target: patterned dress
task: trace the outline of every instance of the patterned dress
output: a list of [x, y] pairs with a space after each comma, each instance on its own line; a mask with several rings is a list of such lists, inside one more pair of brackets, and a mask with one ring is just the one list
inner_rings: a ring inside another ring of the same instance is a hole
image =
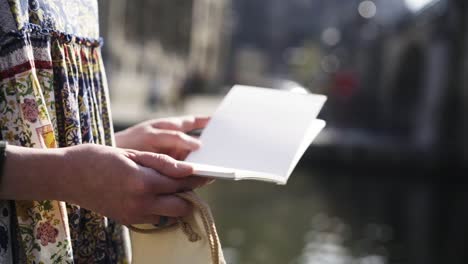
[[[0, 137], [11, 144], [34, 148], [50, 148], [63, 147], [87, 143], [114, 145], [112, 125], [109, 108], [108, 93], [101, 54], [96, 0], [0, 0]], [[57, 201], [0, 201], [0, 263], [128, 263], [128, 232], [125, 228], [98, 214], [75, 205]]]

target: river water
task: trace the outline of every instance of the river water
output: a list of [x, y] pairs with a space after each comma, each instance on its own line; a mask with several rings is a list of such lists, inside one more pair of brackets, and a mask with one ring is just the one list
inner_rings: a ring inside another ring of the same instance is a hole
[[302, 165], [297, 168], [286, 186], [278, 186], [268, 183], [249, 181], [236, 182], [219, 180], [201, 191], [201, 195], [211, 204], [228, 263], [235, 264], [370, 264], [467, 263], [463, 261], [466, 229], [463, 224], [467, 217], [459, 209], [464, 209], [464, 192], [451, 185], [447, 185], [431, 172], [367, 171], [315, 170]]

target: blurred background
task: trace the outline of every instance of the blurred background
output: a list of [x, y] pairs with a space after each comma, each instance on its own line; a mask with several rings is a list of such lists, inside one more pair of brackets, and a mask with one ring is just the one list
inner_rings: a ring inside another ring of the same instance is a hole
[[219, 181], [203, 190], [202, 195], [212, 204], [228, 263], [257, 264], [397, 264], [468, 263], [468, 192], [464, 180], [468, 155], [468, 2], [464, 0], [114, 0], [100, 0], [102, 33], [106, 41], [104, 52], [110, 85], [116, 131], [146, 119], [184, 114], [210, 114], [233, 84], [246, 84], [281, 89], [306, 89], [310, 92], [325, 94], [329, 99], [320, 116], [328, 125], [304, 156], [286, 186], [276, 186], [267, 183]]

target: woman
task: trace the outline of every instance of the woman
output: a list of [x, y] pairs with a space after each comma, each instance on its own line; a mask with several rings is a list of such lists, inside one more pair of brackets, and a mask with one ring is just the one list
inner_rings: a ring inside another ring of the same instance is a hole
[[0, 148], [5, 154], [0, 192], [0, 263], [126, 263], [130, 261], [127, 231], [119, 224], [153, 223], [166, 224], [168, 217], [177, 217], [190, 213], [189, 205], [172, 194], [204, 185], [206, 180], [190, 176], [193, 171], [192, 167], [175, 159], [183, 160], [189, 152], [198, 148], [200, 143], [182, 132], [204, 127], [209, 119], [189, 117], [148, 121], [113, 135], [106, 80], [101, 55], [96, 0], [0, 0], [0, 136], [10, 144]]

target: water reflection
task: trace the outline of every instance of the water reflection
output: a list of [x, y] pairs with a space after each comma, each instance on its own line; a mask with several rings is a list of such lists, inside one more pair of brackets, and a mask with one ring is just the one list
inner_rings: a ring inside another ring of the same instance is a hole
[[385, 244], [391, 241], [392, 237], [392, 229], [388, 226], [376, 224], [368, 224], [365, 228], [363, 234], [358, 234], [353, 237], [351, 231], [351, 227], [345, 223], [342, 219], [336, 218], [331, 218], [324, 214], [319, 214], [313, 218], [310, 230], [306, 234], [306, 244], [300, 257], [298, 263], [303, 264], [315, 264], [319, 263], [342, 264], [350, 263], [357, 264], [383, 264], [388, 263], [389, 252]]
[[296, 171], [287, 186], [278, 186], [256, 182], [236, 182], [218, 181], [201, 193], [210, 203], [217, 221], [228, 263], [257, 264], [265, 263], [276, 264], [372, 264], [403, 263], [435, 263], [436, 252], [431, 252], [435, 245], [433, 228], [434, 220], [434, 185], [429, 178], [418, 180], [405, 179], [393, 173], [380, 173], [322, 172], [301, 168]]

